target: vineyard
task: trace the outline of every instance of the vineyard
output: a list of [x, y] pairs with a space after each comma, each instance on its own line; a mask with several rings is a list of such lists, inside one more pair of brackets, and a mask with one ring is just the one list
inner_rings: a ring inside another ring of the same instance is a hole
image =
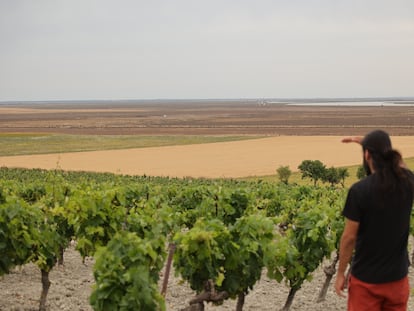
[[[213, 310], [230, 301], [234, 301], [234, 310], [242, 310], [258, 283], [265, 282], [286, 289], [280, 305], [273, 305], [272, 310], [295, 310], [295, 299], [303, 288], [310, 285], [321, 305], [325, 299], [335, 269], [337, 249], [343, 226], [341, 212], [346, 193], [346, 189], [324, 186], [303, 186], [261, 181], [254, 182], [231, 180], [180, 179], [57, 171], [13, 169], [0, 168], [0, 278], [0, 284], [7, 282], [7, 274], [18, 274], [21, 269], [38, 269], [38, 281], [42, 289], [36, 302], [39, 310], [53, 310], [48, 304], [48, 291], [56, 284], [51, 284], [50, 275], [55, 271], [62, 271], [69, 276], [73, 267], [64, 263], [67, 257], [79, 254], [79, 269], [84, 271], [85, 267], [92, 266], [93, 281], [85, 285], [92, 287], [89, 299], [90, 307], [80, 306], [78, 310]], [[188, 288], [188, 297], [179, 297], [181, 305], [172, 307], [169, 300], [175, 287], [183, 284]], [[322, 284], [314, 284], [312, 278], [316, 272], [325, 275]], [[0, 310], [7, 310], [7, 302], [0, 302]]]

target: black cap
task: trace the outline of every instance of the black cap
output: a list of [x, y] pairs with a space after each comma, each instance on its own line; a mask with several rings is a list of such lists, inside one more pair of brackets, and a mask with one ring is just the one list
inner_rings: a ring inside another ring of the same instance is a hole
[[384, 131], [380, 130], [376, 130], [367, 134], [362, 141], [361, 144], [363, 148], [368, 150], [372, 152], [376, 152], [384, 154], [386, 152], [390, 150], [392, 150], [392, 146], [391, 141], [389, 135]]

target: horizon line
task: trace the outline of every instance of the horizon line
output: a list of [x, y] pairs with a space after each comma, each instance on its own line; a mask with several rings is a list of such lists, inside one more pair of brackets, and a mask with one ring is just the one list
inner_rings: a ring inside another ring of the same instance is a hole
[[244, 97], [236, 98], [238, 97], [228, 98], [158, 98], [154, 98], [114, 99], [58, 99], [36, 100], [0, 100], [0, 104], [32, 103], [55, 103], [94, 102], [142, 102], [149, 101], [153, 102], [158, 101], [168, 102], [181, 101], [244, 101], [242, 100], [251, 101], [274, 101], [282, 103], [285, 102], [313, 102], [317, 101], [326, 102], [332, 101], [336, 102], [359, 101], [367, 101], [365, 102], [374, 101], [407, 101], [414, 100], [414, 96], [391, 96], [377, 97], [372, 97]]

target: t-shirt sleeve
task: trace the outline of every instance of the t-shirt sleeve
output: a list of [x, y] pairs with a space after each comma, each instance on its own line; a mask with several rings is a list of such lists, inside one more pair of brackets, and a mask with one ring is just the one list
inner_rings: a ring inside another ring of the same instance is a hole
[[342, 214], [347, 218], [354, 221], [359, 222], [360, 222], [361, 216], [361, 209], [360, 204], [355, 187], [351, 187], [347, 195], [347, 196], [344, 208]]

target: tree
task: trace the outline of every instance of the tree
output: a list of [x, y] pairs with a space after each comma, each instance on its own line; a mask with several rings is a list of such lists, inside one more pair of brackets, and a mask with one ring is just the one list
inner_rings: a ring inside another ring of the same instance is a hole
[[341, 183], [342, 187], [345, 187], [345, 180], [349, 175], [347, 168], [338, 168], [330, 167], [332, 168], [325, 169], [325, 173], [323, 177], [322, 178], [323, 181], [331, 184], [331, 186]]
[[345, 187], [345, 180], [348, 176], [349, 178], [349, 173], [347, 168], [339, 168], [337, 169], [340, 181], [343, 188]]
[[288, 183], [288, 181], [292, 173], [292, 172], [289, 167], [290, 166], [281, 166], [277, 169], [277, 173], [279, 177], [279, 180], [283, 183], [287, 185]]
[[322, 179], [324, 182], [328, 182], [332, 186], [339, 183], [340, 181], [339, 173], [337, 169], [333, 167], [331, 167], [326, 169], [325, 168], [325, 173], [323, 174]]
[[318, 180], [322, 179], [325, 174], [326, 170], [325, 166], [321, 161], [317, 160], [304, 160], [298, 167], [302, 174], [302, 179], [308, 177], [314, 182], [314, 186], [316, 186]]
[[358, 179], [361, 179], [367, 176], [366, 173], [365, 168], [364, 170], [363, 166], [359, 166], [356, 174]]

